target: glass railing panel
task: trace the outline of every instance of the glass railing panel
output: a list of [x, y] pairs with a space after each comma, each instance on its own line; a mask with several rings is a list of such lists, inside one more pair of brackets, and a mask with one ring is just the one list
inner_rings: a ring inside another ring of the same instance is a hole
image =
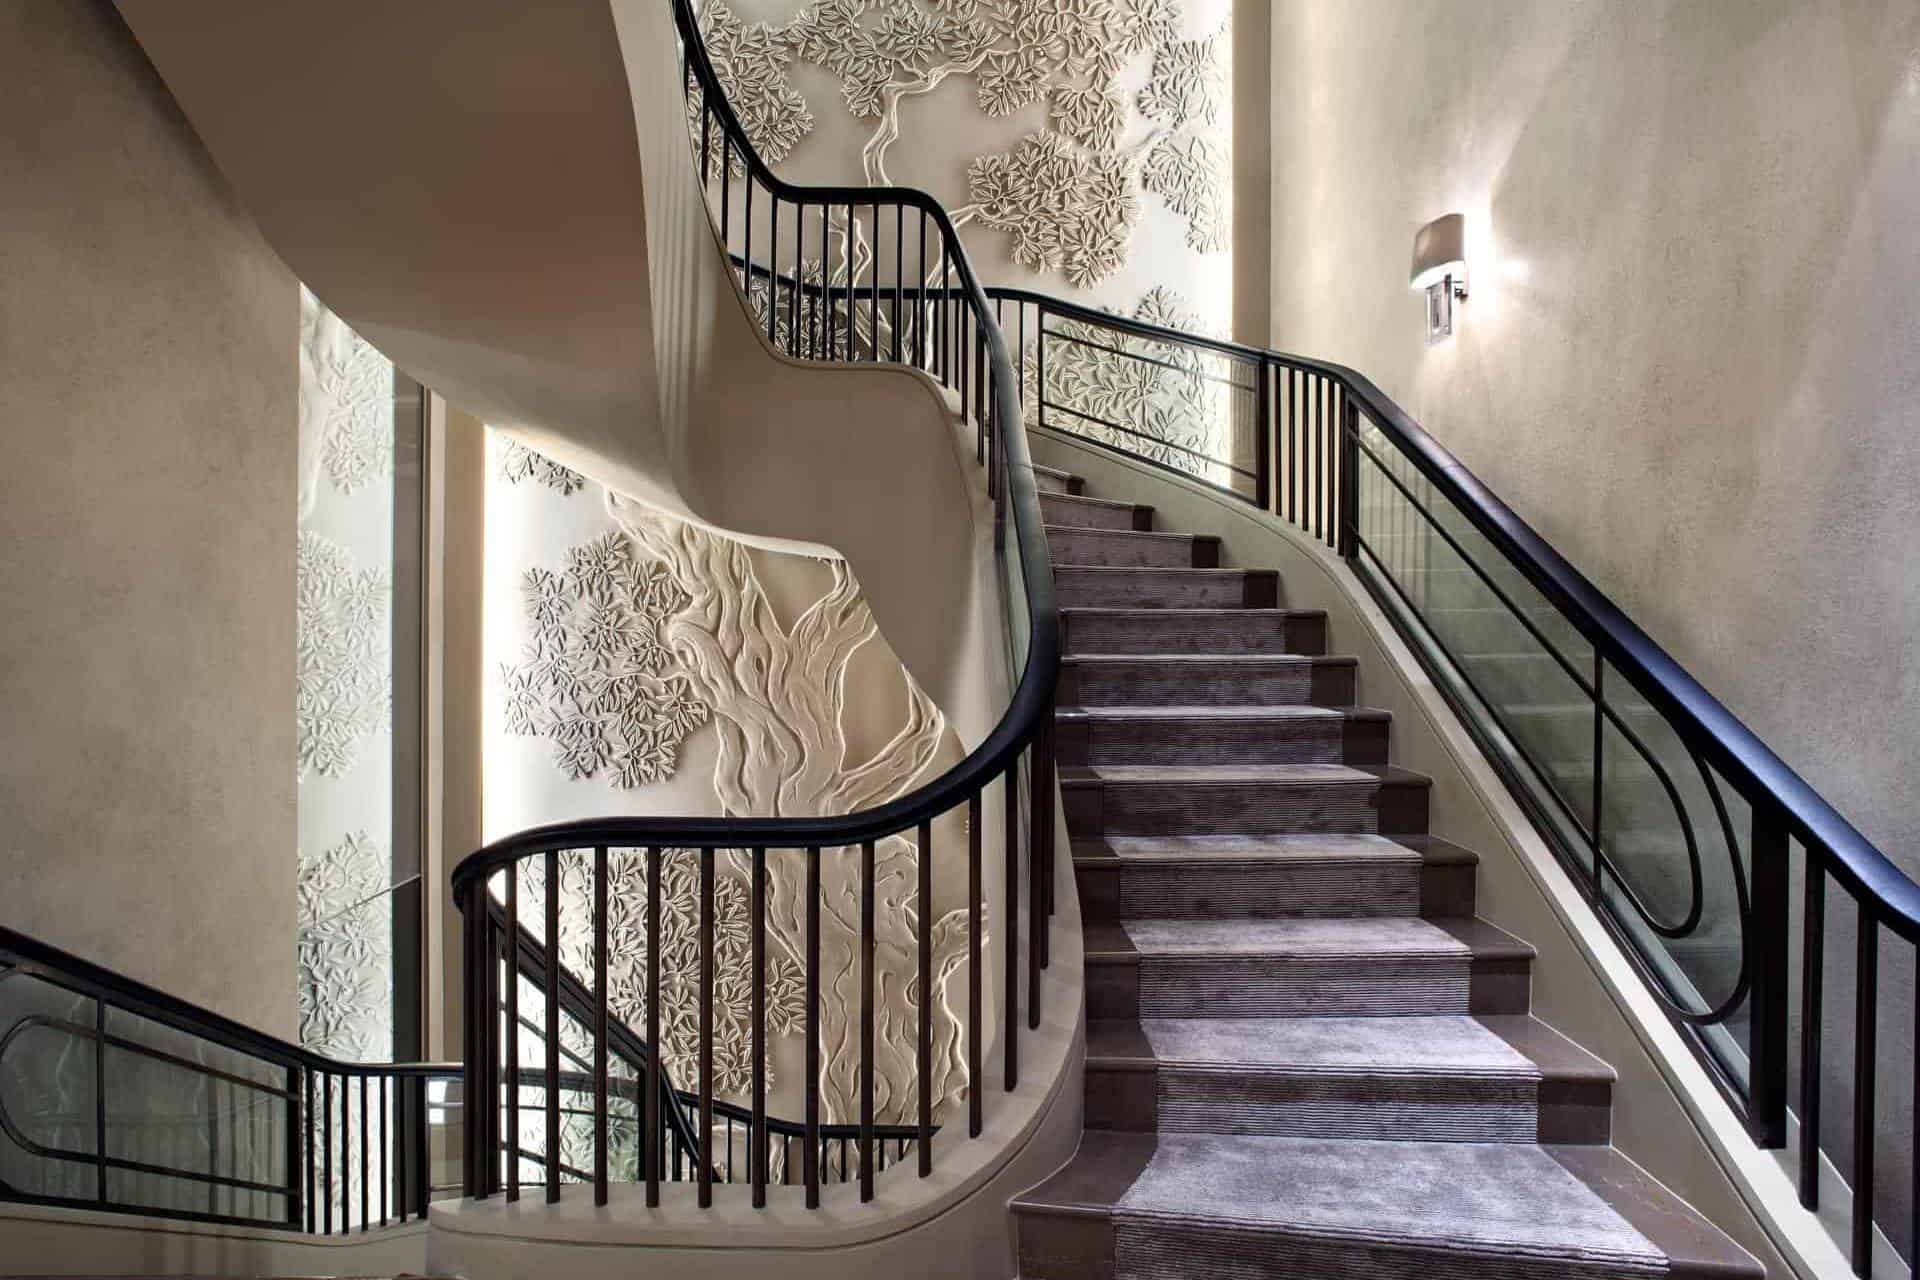
[[108, 1196], [119, 1205], [194, 1212], [230, 1218], [283, 1220], [289, 1208], [284, 1189], [288, 1168], [287, 1068], [110, 1006], [104, 1023], [108, 1039], [103, 1056], [107, 1155], [121, 1165], [108, 1168]]
[[1369, 421], [1362, 420], [1357, 466], [1358, 504], [1355, 517], [1358, 564], [1424, 632], [1458, 683], [1457, 693], [1484, 712], [1535, 786], [1549, 815], [1580, 843], [1593, 828], [1594, 706], [1592, 694], [1593, 651], [1590, 643], [1566, 625], [1539, 592], [1505, 566], [1503, 558]]
[[96, 1005], [91, 999], [28, 974], [13, 971], [0, 974], [0, 1108], [0, 1181], [24, 1194], [67, 1199], [95, 1200], [99, 1195], [98, 1167], [91, 1161], [38, 1154], [35, 1149], [90, 1155], [97, 1152], [96, 1100], [97, 1096], [96, 1041], [86, 1032], [95, 1027]]

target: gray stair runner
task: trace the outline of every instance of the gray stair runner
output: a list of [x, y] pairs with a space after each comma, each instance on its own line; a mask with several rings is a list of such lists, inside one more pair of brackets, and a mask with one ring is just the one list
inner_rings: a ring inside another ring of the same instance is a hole
[[[1609, 1146], [1614, 1075], [1608, 1066], [1529, 1014], [1532, 947], [1474, 916], [1475, 854], [1428, 833], [1428, 779], [1390, 764], [1388, 713], [1356, 705], [1356, 663], [1328, 649], [1325, 615], [1285, 608], [1275, 573], [1220, 565], [1218, 539], [1153, 530], [1153, 509], [1087, 494], [1078, 477], [1037, 467], [1055, 567], [1065, 646], [1057, 719], [1060, 778], [1085, 926], [1088, 1045], [1083, 1143], [1072, 1162], [1012, 1204], [1022, 1280], [1293, 1280], [1532, 1280], [1550, 1277], [1751, 1277], [1763, 1272], [1741, 1248]], [[1515, 688], [1535, 682], [1537, 666], [1528, 658], [1494, 674]]]

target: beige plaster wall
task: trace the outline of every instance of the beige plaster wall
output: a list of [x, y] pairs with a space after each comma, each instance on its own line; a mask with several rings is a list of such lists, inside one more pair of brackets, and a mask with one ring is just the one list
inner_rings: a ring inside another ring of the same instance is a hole
[[[1363, 369], [1600, 585], [1872, 839], [1909, 869], [1920, 870], [1920, 810], [1911, 803], [1920, 755], [1920, 578], [1911, 549], [1920, 519], [1920, 452], [1914, 404], [1920, 381], [1920, 10], [1908, 0], [1502, 0], [1296, 0], [1273, 11], [1273, 342]], [[1412, 232], [1425, 220], [1455, 210], [1468, 216], [1471, 290], [1450, 343], [1423, 346], [1421, 302], [1406, 287]], [[1845, 1159], [1842, 1080], [1849, 1072], [1853, 910], [1830, 907], [1828, 1152]], [[1905, 1222], [1909, 1091], [1888, 1083], [1879, 1102], [1881, 1222]], [[1883, 948], [1883, 1081], [1904, 1079], [1911, 1059], [1911, 955]]]
[[294, 1031], [294, 538], [298, 297], [295, 282], [242, 213], [110, 5], [81, 0], [0, 5], [0, 384], [0, 746], [0, 921], [276, 1034]]

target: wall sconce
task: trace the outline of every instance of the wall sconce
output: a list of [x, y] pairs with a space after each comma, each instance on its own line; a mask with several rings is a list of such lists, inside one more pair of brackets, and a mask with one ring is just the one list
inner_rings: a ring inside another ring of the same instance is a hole
[[1452, 335], [1452, 301], [1467, 298], [1463, 215], [1451, 212], [1430, 222], [1416, 231], [1409, 287], [1425, 291], [1427, 308], [1427, 339], [1430, 346]]

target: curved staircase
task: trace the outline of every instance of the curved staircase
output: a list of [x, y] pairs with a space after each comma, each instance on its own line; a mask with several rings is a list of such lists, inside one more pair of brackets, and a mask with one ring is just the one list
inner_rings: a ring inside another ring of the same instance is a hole
[[1325, 615], [1285, 609], [1274, 572], [1220, 568], [1218, 539], [1154, 530], [1152, 509], [1086, 495], [1077, 477], [1038, 468], [1065, 639], [1057, 721], [1060, 779], [1086, 927], [1088, 1041], [1084, 1137], [1075, 1159], [1012, 1204], [1022, 1280], [1145, 1280], [1169, 1277], [1299, 1278], [1748, 1277], [1764, 1273], [1741, 1248], [1608, 1145], [1613, 1074], [1609, 1067], [1528, 1014], [1532, 948], [1474, 916], [1476, 855], [1427, 833], [1428, 779], [1389, 764], [1389, 716], [1357, 705], [1355, 660], [1327, 655]]

